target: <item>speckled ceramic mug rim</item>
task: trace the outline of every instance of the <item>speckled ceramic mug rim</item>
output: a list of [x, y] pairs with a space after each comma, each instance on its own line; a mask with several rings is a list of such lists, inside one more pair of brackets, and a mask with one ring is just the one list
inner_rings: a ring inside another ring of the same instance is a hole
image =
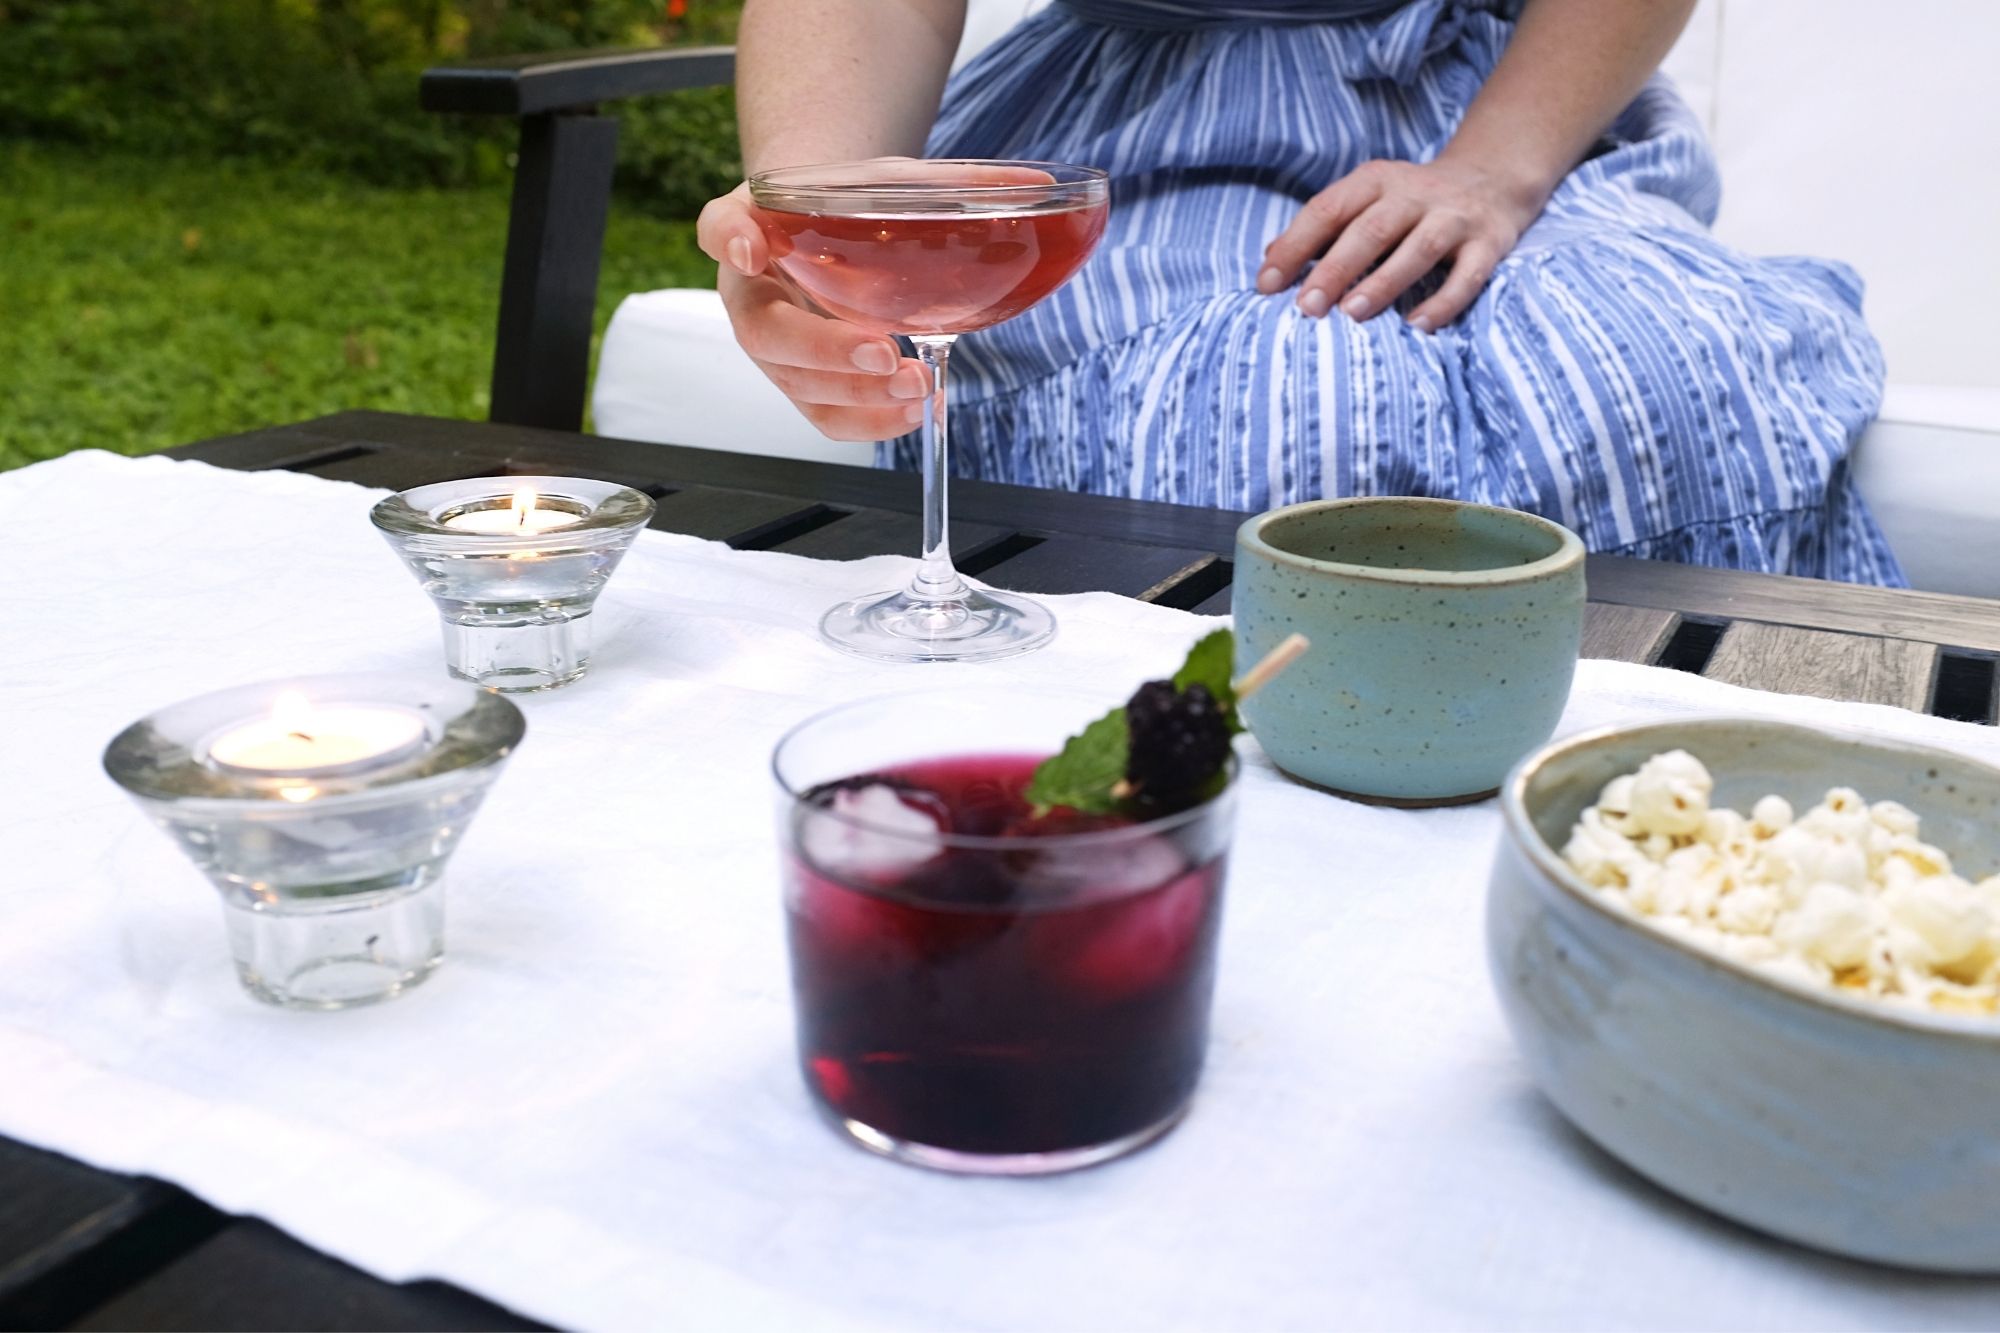
[[2000, 785], [2000, 770], [1963, 755], [1859, 732], [1747, 718], [1712, 715], [1630, 726], [1608, 725], [1552, 741], [1523, 758], [1501, 787], [1499, 799], [1506, 836], [1548, 880], [1571, 899], [1646, 945], [1664, 948], [1817, 1010], [1891, 1027], [1991, 1046], [2000, 1046], [2000, 1020], [1899, 1009], [1879, 1001], [1822, 992], [1801, 983], [1775, 976], [1645, 925], [1610, 906], [1576, 875], [1539, 833], [1528, 813], [1525, 792], [1542, 767], [1568, 754], [1655, 733], [1679, 736], [1691, 726], [1784, 733], [1893, 752], [1925, 764], [1941, 759], [1982, 770]]
[[[1482, 588], [1525, 584], [1563, 573], [1584, 560], [1585, 552], [1580, 538], [1568, 528], [1541, 517], [1517, 510], [1437, 498], [1374, 496], [1300, 502], [1250, 517], [1237, 529], [1238, 546], [1262, 559], [1320, 575], [1396, 584]], [[1398, 569], [1336, 561], [1300, 555], [1273, 545], [1264, 535], [1265, 528], [1301, 514], [1324, 511], [1357, 510], [1366, 508], [1405, 510], [1421, 509], [1483, 513], [1557, 540], [1557, 549], [1549, 555], [1524, 563], [1480, 570]]]

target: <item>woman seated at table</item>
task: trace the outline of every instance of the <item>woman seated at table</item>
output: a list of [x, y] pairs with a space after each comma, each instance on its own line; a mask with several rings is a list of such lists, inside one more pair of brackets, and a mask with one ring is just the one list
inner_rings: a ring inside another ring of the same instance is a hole
[[[1568, 524], [1597, 551], [1876, 584], [1902, 584], [1899, 566], [1850, 480], [1846, 452], [1879, 404], [1883, 363], [1861, 316], [1857, 275], [1829, 260], [1747, 258], [1709, 237], [1720, 187], [1698, 123], [1654, 69], [1685, 23], [1690, 0], [1062, 0], [1017, 27], [946, 83], [965, 0], [749, 0], [741, 23], [738, 96], [749, 169], [896, 154], [1064, 160], [1108, 168], [1114, 196], [1107, 236], [1082, 274], [1030, 312], [964, 340], [953, 359], [952, 449], [957, 473], [994, 480], [1252, 511], [1322, 495], [1405, 494], [1451, 497], [1530, 510]], [[740, 342], [816, 426], [836, 440], [886, 440], [884, 458], [912, 467], [925, 371], [883, 338], [803, 309], [765, 269], [766, 250], [737, 190], [705, 209], [700, 231]]]

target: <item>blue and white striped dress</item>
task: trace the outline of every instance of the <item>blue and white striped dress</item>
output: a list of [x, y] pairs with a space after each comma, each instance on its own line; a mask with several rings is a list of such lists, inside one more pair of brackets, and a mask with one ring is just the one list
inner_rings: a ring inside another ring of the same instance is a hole
[[[1880, 402], [1882, 357], [1861, 318], [1859, 278], [1843, 264], [1806, 258], [1747, 258], [1707, 234], [1719, 199], [1718, 175], [1698, 123], [1664, 79], [1654, 79], [1561, 186], [1472, 309], [1432, 336], [1399, 319], [1415, 300], [1368, 322], [1301, 316], [1290, 292], [1265, 297], [1253, 289], [1262, 251], [1313, 194], [1370, 158], [1428, 161], [1445, 144], [1512, 33], [1511, 0], [1060, 0], [1004, 37], [953, 78], [928, 149], [934, 155], [1056, 159], [1105, 166], [1114, 178], [1111, 221], [1101, 249], [1078, 277], [1026, 315], [963, 339], [953, 360], [952, 451], [959, 476], [1250, 510], [1321, 496], [1396, 494], [1454, 497], [1534, 511], [1569, 525], [1596, 551], [1879, 584], [1903, 583], [1898, 565], [1849, 479], [1847, 451]], [[916, 466], [914, 439], [884, 445], [885, 461]]]

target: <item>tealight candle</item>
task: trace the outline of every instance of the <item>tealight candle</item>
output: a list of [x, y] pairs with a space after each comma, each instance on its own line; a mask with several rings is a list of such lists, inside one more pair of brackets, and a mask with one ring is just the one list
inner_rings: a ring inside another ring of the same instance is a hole
[[276, 777], [326, 777], [394, 764], [419, 751], [429, 738], [423, 718], [414, 711], [389, 705], [342, 703], [314, 706], [300, 692], [288, 691], [277, 697], [271, 715], [246, 721], [221, 732], [207, 746], [207, 760], [214, 766], [240, 774]]
[[574, 525], [587, 516], [584, 512], [562, 505], [541, 505], [537, 491], [531, 486], [521, 486], [513, 494], [511, 503], [504, 507], [496, 505], [464, 509], [441, 519], [443, 526], [461, 532], [497, 535], [530, 535], [557, 530]]
[[[604, 481], [562, 476], [516, 476], [499, 483], [491, 478], [468, 478], [417, 487], [382, 500], [371, 511], [371, 519], [438, 607], [449, 673], [486, 688], [514, 693], [559, 688], [579, 679], [588, 667], [592, 608], [605, 583], [656, 510], [652, 498], [640, 491]], [[518, 487], [510, 503], [500, 486]]]
[[403, 674], [348, 674], [265, 682], [203, 695], [160, 710], [124, 729], [105, 750], [104, 769], [179, 846], [222, 897], [229, 949], [244, 986], [259, 999], [288, 1007], [334, 1009], [386, 999], [420, 983], [443, 958], [445, 866], [490, 786], [525, 732], [521, 711], [499, 696], [466, 684]]

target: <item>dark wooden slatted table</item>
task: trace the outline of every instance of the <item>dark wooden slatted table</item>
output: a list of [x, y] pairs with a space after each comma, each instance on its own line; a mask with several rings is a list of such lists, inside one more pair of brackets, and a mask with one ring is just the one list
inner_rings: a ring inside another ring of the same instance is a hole
[[[472, 1295], [438, 1283], [388, 1284], [311, 1250], [261, 1222], [222, 1215], [172, 1185], [100, 1171], [0, 1138], [0, 1328], [431, 1329], [536, 1327]], [[837, 559], [916, 551], [920, 494], [914, 477], [865, 469], [681, 449], [513, 427], [358, 412], [181, 447], [172, 455], [245, 470], [284, 469], [397, 489], [456, 477], [544, 473], [595, 476], [642, 488], [660, 504], [653, 527], [755, 548]], [[1890, 704], [1983, 724], [1995, 721], [1995, 660], [2000, 657], [2000, 602], [1592, 557], [1584, 655], [1673, 667], [1757, 688]], [[977, 483], [953, 488], [953, 547], [965, 571], [1000, 586], [1044, 594], [1103, 589], [1208, 614], [1227, 612], [1236, 514]]]

